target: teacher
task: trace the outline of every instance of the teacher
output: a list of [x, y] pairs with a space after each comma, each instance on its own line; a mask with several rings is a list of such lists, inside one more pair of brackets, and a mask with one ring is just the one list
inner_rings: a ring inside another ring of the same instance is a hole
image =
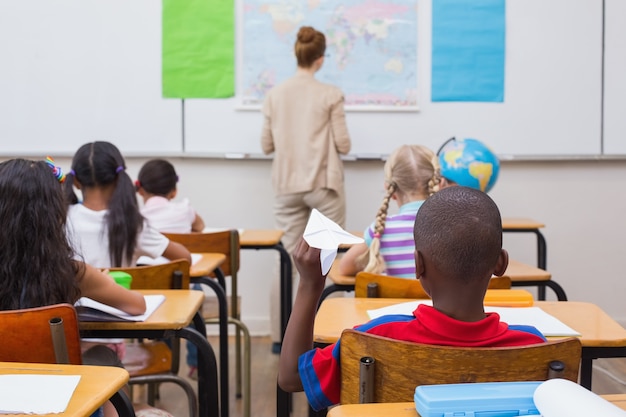
[[[345, 119], [343, 93], [339, 88], [316, 80], [314, 75], [324, 64], [326, 45], [325, 35], [309, 26], [299, 28], [295, 45], [297, 68], [295, 75], [268, 92], [263, 107], [264, 123], [261, 141], [262, 150], [266, 154], [274, 153], [272, 168], [272, 182], [275, 195], [274, 210], [276, 227], [284, 231], [282, 242], [288, 252], [293, 253], [299, 238], [303, 235], [311, 210], [315, 208], [343, 227], [346, 213], [343, 165], [339, 155], [349, 153], [351, 145]], [[278, 275], [271, 287], [271, 334], [274, 352], [278, 353], [280, 347], [279, 280]]]

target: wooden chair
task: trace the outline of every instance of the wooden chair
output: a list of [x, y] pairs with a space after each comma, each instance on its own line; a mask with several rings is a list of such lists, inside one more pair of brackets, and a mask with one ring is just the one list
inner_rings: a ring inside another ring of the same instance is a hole
[[[240, 312], [240, 302], [238, 294], [238, 273], [240, 266], [240, 251], [239, 232], [235, 229], [221, 231], [197, 233], [163, 233], [166, 237], [185, 246], [191, 253], [223, 253], [227, 258], [213, 276], [225, 286], [224, 278], [229, 275], [231, 279], [231, 292], [228, 322], [236, 327], [236, 397], [243, 397], [243, 411], [244, 417], [249, 417], [251, 412], [251, 344], [249, 331], [246, 325], [241, 321]], [[207, 299], [203, 308], [203, 314], [206, 323], [218, 323], [219, 317], [214, 307], [210, 305], [211, 299]], [[243, 338], [243, 357], [242, 354], [242, 334]]]
[[[355, 297], [368, 297], [368, 285], [373, 283], [376, 284], [377, 292], [376, 298], [399, 298], [426, 299], [430, 298], [426, 293], [418, 279], [411, 279], [401, 278], [364, 272], [359, 272], [356, 276], [354, 289], [355, 293]], [[510, 289], [512, 284], [510, 277], [493, 277], [489, 284], [489, 289]]]
[[581, 342], [576, 338], [569, 338], [538, 344], [513, 347], [459, 347], [437, 346], [401, 341], [348, 329], [342, 332], [340, 353], [341, 367], [341, 404], [359, 403], [360, 393], [360, 366], [361, 358], [368, 357], [374, 358], [373, 387], [373, 402], [402, 402], [413, 401], [415, 386], [424, 385], [454, 383], [514, 381], [537, 381], [549, 379], [552, 362], [557, 361], [564, 365], [564, 370], [557, 376], [577, 382], [578, 378], [582, 349]]
[[[0, 344], [0, 362], [53, 363], [82, 365], [80, 337], [77, 314], [73, 306], [69, 304], [57, 304], [43, 307], [16, 310], [0, 311], [0, 336], [3, 340]], [[134, 417], [132, 402], [121, 389], [110, 399], [122, 417]]]
[[[387, 278], [393, 278], [397, 280], [397, 285], [391, 285], [389, 291], [396, 295], [392, 297], [388, 295], [379, 295], [380, 298], [417, 298], [415, 299], [429, 298], [424, 292], [418, 279], [408, 279], [395, 277], [379, 274], [375, 274], [364, 272], [360, 272], [361, 276], [367, 276], [371, 282], [377, 282], [384, 279], [387, 283]], [[321, 296], [318, 304], [318, 308], [324, 300], [332, 293], [341, 291], [346, 292], [355, 291], [356, 283], [356, 277], [339, 274], [337, 270], [339, 263], [336, 259], [329, 272], [328, 276], [333, 283], [325, 288]], [[493, 277], [490, 283], [489, 289], [510, 289], [512, 285], [511, 278], [507, 276], [502, 277]], [[357, 295], [355, 292], [355, 296], [361, 296], [365, 297], [367, 295]], [[405, 295], [400, 295], [404, 292]]]
[[[0, 331], [3, 341], [0, 345], [0, 361], [36, 363], [65, 363], [77, 365], [82, 365], [80, 340], [77, 315], [73, 306], [69, 304], [58, 304], [49, 306], [18, 310], [0, 311]], [[55, 353], [55, 346], [61, 351]]]
[[[169, 382], [177, 384], [185, 391], [188, 401], [190, 416], [194, 417], [198, 416], [198, 402], [192, 386], [186, 379], [178, 376], [180, 356], [180, 339], [171, 339], [171, 346], [160, 340], [143, 341], [135, 341], [127, 343], [125, 356], [123, 362], [130, 375], [129, 385], [148, 384], [148, 404], [154, 405], [157, 394], [158, 383]], [[132, 275], [131, 289], [189, 289], [190, 276], [189, 274], [190, 264], [188, 260], [180, 259], [163, 264], [120, 268], [111, 268], [110, 271], [122, 271]]]

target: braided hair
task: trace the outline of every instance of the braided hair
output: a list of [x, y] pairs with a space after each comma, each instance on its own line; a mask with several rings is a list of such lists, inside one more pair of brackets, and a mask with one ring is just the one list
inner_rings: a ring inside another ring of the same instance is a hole
[[436, 155], [429, 149], [420, 145], [403, 145], [395, 150], [386, 161], [384, 169], [385, 175], [386, 192], [381, 205], [377, 213], [374, 225], [374, 235], [368, 250], [356, 260], [356, 264], [368, 272], [380, 274], [385, 272], [386, 266], [380, 251], [380, 241], [385, 229], [389, 204], [394, 194], [407, 201], [423, 200], [436, 192], [440, 177]]

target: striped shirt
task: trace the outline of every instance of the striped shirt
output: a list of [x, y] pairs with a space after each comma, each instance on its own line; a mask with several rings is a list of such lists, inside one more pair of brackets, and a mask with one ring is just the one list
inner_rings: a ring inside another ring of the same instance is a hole
[[[381, 244], [380, 251], [386, 265], [386, 269], [385, 273], [390, 276], [406, 278], [415, 278], [414, 242], [413, 229], [416, 215], [424, 200], [418, 200], [402, 205], [399, 210], [398, 214], [387, 216], [384, 231], [380, 240]], [[364, 238], [366, 243], [369, 247], [373, 238], [375, 223], [373, 223], [364, 231]]]

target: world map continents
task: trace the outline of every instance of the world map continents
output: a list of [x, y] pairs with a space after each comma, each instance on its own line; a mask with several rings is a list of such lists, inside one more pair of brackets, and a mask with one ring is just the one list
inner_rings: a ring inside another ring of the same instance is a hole
[[327, 56], [324, 65], [317, 75], [318, 80], [339, 86], [344, 93], [346, 106], [371, 107], [411, 108], [417, 106], [417, 0], [378, 1], [374, 0], [308, 0], [243, 0], [243, 19], [242, 88], [244, 105], [256, 105], [261, 104], [268, 90], [293, 75], [296, 69], [296, 62], [293, 49], [298, 29], [302, 26], [312, 26], [326, 34], [327, 40]]

